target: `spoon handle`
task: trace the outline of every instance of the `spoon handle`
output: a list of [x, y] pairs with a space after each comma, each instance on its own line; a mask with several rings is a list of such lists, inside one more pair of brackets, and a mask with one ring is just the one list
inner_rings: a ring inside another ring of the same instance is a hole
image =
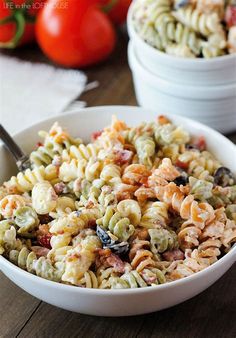
[[29, 167], [29, 160], [28, 156], [24, 154], [24, 153], [21, 149], [15, 142], [13, 139], [2, 125], [0, 123], [0, 138], [4, 143], [6, 147], [11, 153], [13, 156], [16, 162], [17, 167], [21, 170], [24, 170]]

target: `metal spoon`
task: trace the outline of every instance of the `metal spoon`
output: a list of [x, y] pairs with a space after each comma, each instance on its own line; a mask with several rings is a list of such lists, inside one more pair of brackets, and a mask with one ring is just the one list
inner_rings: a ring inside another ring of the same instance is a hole
[[3, 142], [8, 150], [10, 151], [14, 158], [17, 166], [20, 171], [23, 171], [30, 167], [30, 162], [29, 158], [21, 149], [15, 142], [13, 139], [2, 125], [0, 123], [0, 138]]

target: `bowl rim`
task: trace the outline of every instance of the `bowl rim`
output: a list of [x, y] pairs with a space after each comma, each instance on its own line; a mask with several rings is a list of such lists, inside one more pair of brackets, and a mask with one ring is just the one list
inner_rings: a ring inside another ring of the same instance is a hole
[[[127, 26], [128, 32], [130, 39], [135, 38], [142, 46], [142, 47], [147, 49], [150, 53], [155, 54], [161, 58], [178, 64], [178, 66], [185, 66], [185, 68], [187, 64], [192, 64], [193, 66], [202, 65], [209, 65], [211, 63], [212, 66], [216, 66], [220, 63], [226, 61], [230, 62], [231, 60], [234, 64], [236, 61], [236, 53], [234, 53], [207, 59], [208, 58], [195, 58], [179, 57], [172, 55], [166, 53], [155, 48], [142, 39], [137, 33], [134, 28], [132, 21], [134, 2], [132, 2], [129, 8], [127, 16]], [[194, 69], [190, 70], [194, 72]], [[199, 69], [195, 69], [196, 72]]]
[[[1, 265], [4, 265], [11, 270], [22, 275], [23, 278], [29, 279], [33, 282], [37, 282], [41, 283], [45, 286], [56, 287], [63, 291], [74, 292], [82, 292], [83, 294], [112, 295], [121, 295], [141, 293], [147, 293], [168, 288], [173, 288], [179, 285], [187, 284], [204, 276], [214, 270], [225, 262], [232, 260], [232, 266], [236, 260], [236, 245], [234, 244], [230, 251], [217, 261], [211, 265], [204, 269], [189, 276], [170, 282], [149, 287], [128, 289], [106, 289], [84, 288], [73, 285], [69, 285], [45, 279], [35, 275], [15, 265], [0, 254], [0, 271], [5, 272]], [[18, 132], [13, 134], [13, 138], [19, 137], [28, 132], [34, 127], [40, 126], [40, 124], [51, 124], [56, 121], [65, 116], [69, 119], [82, 114], [88, 117], [89, 111], [103, 112], [104, 110], [111, 111], [111, 116], [116, 112], [122, 111], [125, 112], [128, 110], [134, 111], [138, 110], [144, 113], [149, 111], [155, 113], [154, 111], [136, 106], [108, 105], [106, 106], [97, 106], [86, 108], [81, 108], [79, 111], [57, 115], [37, 122], [26, 128], [22, 129]], [[173, 114], [164, 114], [171, 119], [176, 119], [188, 122], [193, 124], [201, 130], [204, 130], [213, 136], [222, 138], [232, 150], [236, 152], [236, 145], [224, 136], [215, 130], [197, 121], [181, 116], [177, 116]], [[4, 145], [0, 143], [0, 149]]]

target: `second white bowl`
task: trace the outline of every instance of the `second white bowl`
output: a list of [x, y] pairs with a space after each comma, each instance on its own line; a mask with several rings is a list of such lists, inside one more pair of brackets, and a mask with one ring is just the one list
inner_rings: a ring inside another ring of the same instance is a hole
[[129, 35], [135, 47], [138, 57], [149, 71], [153, 74], [176, 83], [183, 84], [207, 86], [236, 83], [236, 54], [222, 56], [210, 59], [203, 59], [199, 58], [193, 59], [177, 57], [169, 55], [156, 49], [145, 42], [141, 38], [136, 32], [133, 26], [133, 5], [131, 5], [129, 11], [127, 21], [127, 26]]
[[136, 95], [137, 100], [140, 106], [151, 109], [155, 109], [159, 113], [169, 113], [183, 116], [195, 119], [223, 133], [228, 133], [236, 130], [236, 84], [206, 87], [202, 86], [193, 86], [174, 83], [171, 81], [163, 79], [154, 75], [142, 64], [137, 55], [135, 45], [130, 41], [128, 49], [128, 54], [129, 64], [132, 71]]

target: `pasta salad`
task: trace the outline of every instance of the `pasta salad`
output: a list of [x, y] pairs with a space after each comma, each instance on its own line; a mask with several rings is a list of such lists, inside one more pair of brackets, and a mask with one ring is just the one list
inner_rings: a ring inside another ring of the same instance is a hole
[[180, 126], [175, 126], [166, 116], [159, 116], [155, 122], [143, 123], [136, 127], [131, 127], [113, 117], [111, 125], [98, 132], [93, 133], [91, 143], [85, 145], [81, 139], [74, 138], [56, 122], [49, 131], [38, 133], [44, 139], [30, 155], [31, 167], [11, 178], [0, 187], [0, 254], [19, 267], [42, 278], [66, 284], [90, 288], [115, 289], [147, 287], [169, 282], [189, 276], [202, 270], [214, 263], [230, 250], [236, 239], [236, 183], [232, 172], [221, 164], [207, 149], [204, 137], [194, 138]]
[[210, 58], [228, 54], [236, 53], [236, 0], [140, 0], [136, 0], [133, 7], [133, 25], [139, 36], [149, 44], [159, 50], [175, 56], [193, 58], [197, 57]]

